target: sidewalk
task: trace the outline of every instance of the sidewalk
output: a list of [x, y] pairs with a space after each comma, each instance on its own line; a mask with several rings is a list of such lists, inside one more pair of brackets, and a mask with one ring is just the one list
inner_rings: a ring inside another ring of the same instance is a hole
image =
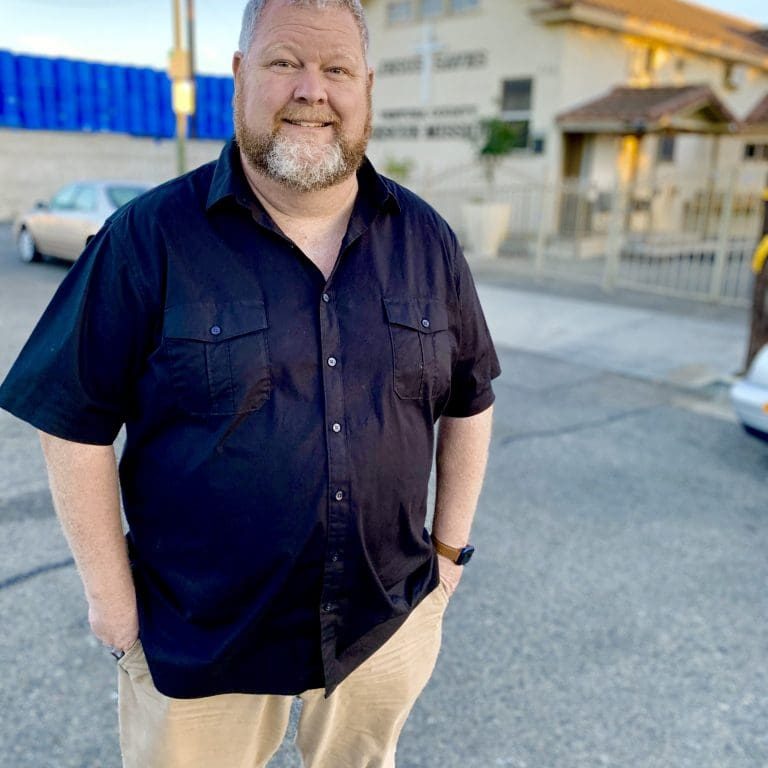
[[633, 307], [614, 303], [604, 294], [584, 298], [585, 287], [573, 286], [575, 297], [564, 295], [569, 287], [559, 283], [548, 292], [545, 283], [534, 287], [522, 280], [522, 287], [510, 285], [511, 279], [500, 279], [473, 265], [480, 296], [492, 335], [497, 345], [520, 349], [607, 371], [692, 389], [699, 389], [729, 382], [743, 367], [748, 336], [748, 324], [746, 311], [701, 305], [690, 309], [689, 302], [632, 296]]

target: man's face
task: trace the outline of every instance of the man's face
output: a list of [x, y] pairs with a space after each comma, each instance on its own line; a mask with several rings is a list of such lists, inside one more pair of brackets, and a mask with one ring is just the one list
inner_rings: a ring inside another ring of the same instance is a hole
[[238, 144], [250, 165], [268, 177], [298, 191], [311, 191], [330, 187], [355, 173], [363, 158], [371, 130], [371, 76], [364, 57], [360, 33], [348, 9], [330, 6], [323, 9], [291, 5], [285, 0], [270, 0], [263, 11], [247, 56], [235, 55], [233, 62], [235, 81], [235, 127]]

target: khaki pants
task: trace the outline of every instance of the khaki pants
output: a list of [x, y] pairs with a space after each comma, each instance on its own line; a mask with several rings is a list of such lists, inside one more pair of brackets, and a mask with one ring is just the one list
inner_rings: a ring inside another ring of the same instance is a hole
[[[442, 584], [415, 609], [395, 635], [339, 685], [327, 700], [322, 689], [310, 690], [299, 695], [303, 702], [296, 739], [305, 768], [394, 768], [397, 741], [409, 712], [432, 674], [440, 647], [442, 620], [448, 597]], [[118, 663], [120, 737], [124, 768], [263, 768], [280, 747], [288, 725], [293, 696], [228, 694], [196, 699], [172, 699], [158, 692], [152, 682], [141, 645], [138, 641]]]

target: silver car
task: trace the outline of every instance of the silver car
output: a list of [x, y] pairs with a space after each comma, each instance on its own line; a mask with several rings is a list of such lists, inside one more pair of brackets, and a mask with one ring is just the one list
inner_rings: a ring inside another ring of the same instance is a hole
[[731, 401], [738, 417], [747, 432], [757, 437], [768, 440], [768, 345], [765, 345], [755, 357], [745, 377], [734, 384], [731, 389]]
[[73, 261], [81, 254], [87, 242], [101, 227], [106, 219], [120, 207], [151, 187], [143, 183], [120, 181], [80, 181], [65, 186], [56, 193], [48, 204], [39, 202], [34, 209], [18, 217], [14, 224], [14, 236], [17, 244], [19, 258], [25, 262], [33, 262], [47, 256]]

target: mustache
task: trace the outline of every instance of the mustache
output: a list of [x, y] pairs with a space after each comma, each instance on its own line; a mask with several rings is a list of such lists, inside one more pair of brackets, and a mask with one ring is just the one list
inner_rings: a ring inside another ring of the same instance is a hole
[[276, 122], [280, 122], [284, 120], [299, 122], [309, 122], [326, 123], [335, 126], [340, 125], [340, 118], [335, 112], [328, 110], [324, 111], [286, 108], [280, 111], [276, 116]]

